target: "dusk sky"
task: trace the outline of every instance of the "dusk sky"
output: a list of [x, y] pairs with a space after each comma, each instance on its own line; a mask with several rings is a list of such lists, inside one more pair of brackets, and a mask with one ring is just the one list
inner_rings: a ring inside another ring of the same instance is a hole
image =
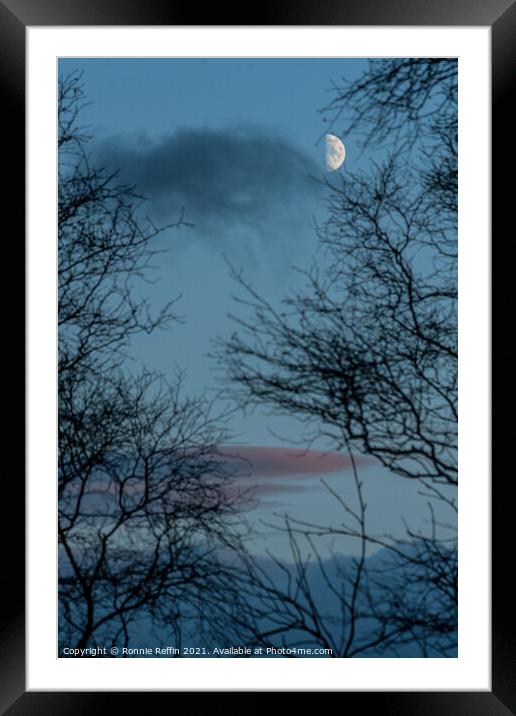
[[[190, 393], [221, 391], [215, 363], [209, 355], [216, 337], [228, 337], [235, 327], [228, 314], [238, 312], [233, 295], [243, 295], [229, 275], [228, 260], [256, 290], [274, 304], [304, 281], [294, 267], [308, 269], [318, 246], [312, 223], [325, 220], [324, 188], [316, 181], [325, 175], [323, 138], [327, 129], [319, 110], [331, 101], [331, 81], [344, 79], [353, 80], [364, 70], [366, 59], [260, 59], [61, 59], [60, 74], [82, 70], [85, 93], [91, 103], [82, 111], [81, 122], [90, 126], [93, 137], [90, 147], [96, 162], [110, 170], [120, 169], [120, 180], [130, 182], [150, 199], [145, 210], [159, 225], [176, 221], [184, 207], [184, 219], [195, 226], [165, 231], [157, 241], [164, 252], [157, 258], [156, 273], [160, 281], [145, 290], [155, 308], [180, 295], [175, 311], [185, 319], [168, 330], [137, 338], [133, 356], [150, 368], [169, 374], [176, 366], [187, 371], [185, 389]], [[293, 418], [277, 417], [258, 410], [249, 414], [235, 413], [229, 422], [230, 440], [254, 466], [252, 478], [258, 485], [258, 504], [247, 516], [257, 524], [278, 512], [325, 524], [340, 523], [341, 508], [319, 482], [322, 476], [345, 497], [353, 495], [349, 458], [344, 455], [300, 454], [308, 445], [300, 425]], [[426, 500], [417, 495], [418, 485], [388, 473], [369, 458], [358, 465], [369, 498], [371, 530], [379, 532], [404, 531], [401, 514], [411, 523], [420, 524], [427, 516]], [[342, 137], [338, 123], [332, 130], [346, 145], [346, 159], [339, 172], [345, 176], [371, 160], [371, 155], [361, 152], [352, 135]], [[285, 541], [277, 535], [256, 545], [259, 552], [267, 548], [283, 558], [289, 555]], [[323, 441], [310, 446], [315, 451], [329, 451], [333, 447]], [[341, 543], [338, 551], [352, 552], [352, 545]], [[223, 393], [218, 404], [226, 404]]]

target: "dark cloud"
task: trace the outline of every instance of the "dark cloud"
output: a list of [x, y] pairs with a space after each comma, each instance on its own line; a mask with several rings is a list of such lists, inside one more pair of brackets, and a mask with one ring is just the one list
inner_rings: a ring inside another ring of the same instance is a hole
[[256, 128], [212, 129], [181, 129], [157, 142], [142, 138], [130, 141], [106, 140], [98, 146], [98, 161], [109, 170], [119, 169], [121, 180], [132, 183], [151, 200], [152, 213], [160, 219], [176, 216], [181, 207], [185, 207], [187, 218], [195, 224], [199, 232], [209, 229], [212, 235], [219, 235], [236, 225], [246, 226], [253, 230], [267, 233], [272, 221], [276, 227], [288, 224], [293, 228], [308, 224], [322, 188], [312, 177], [320, 175], [321, 169], [310, 157], [281, 137]]

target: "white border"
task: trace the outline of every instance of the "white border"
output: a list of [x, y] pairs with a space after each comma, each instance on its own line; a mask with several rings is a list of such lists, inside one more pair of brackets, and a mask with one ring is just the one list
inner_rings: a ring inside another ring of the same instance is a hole
[[[261, 689], [424, 690], [490, 690], [490, 405], [489, 391], [490, 143], [490, 28], [286, 27], [27, 28], [28, 244], [28, 349], [27, 604], [27, 690], [257, 690]], [[56, 323], [56, 58], [86, 56], [256, 56], [300, 57], [459, 56], [459, 208], [459, 278], [460, 420], [459, 465], [461, 478], [459, 529], [460, 569], [459, 658], [455, 659], [72, 659], [56, 659], [56, 571], [55, 554], [56, 494]]]

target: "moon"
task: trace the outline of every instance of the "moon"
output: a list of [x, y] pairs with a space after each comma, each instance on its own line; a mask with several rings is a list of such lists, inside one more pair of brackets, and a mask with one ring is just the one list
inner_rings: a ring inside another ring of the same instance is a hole
[[325, 137], [326, 148], [325, 155], [326, 170], [331, 171], [335, 171], [342, 165], [345, 159], [346, 153], [345, 147], [342, 141], [336, 136], [328, 133]]

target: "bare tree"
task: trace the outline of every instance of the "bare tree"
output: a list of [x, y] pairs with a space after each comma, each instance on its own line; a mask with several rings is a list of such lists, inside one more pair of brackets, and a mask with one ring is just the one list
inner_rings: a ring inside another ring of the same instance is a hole
[[138, 621], [176, 635], [176, 643], [187, 620], [202, 617], [203, 593], [218, 588], [224, 576], [218, 553], [232, 541], [235, 493], [230, 487], [230, 477], [216, 451], [224, 436], [206, 398], [183, 398], [180, 374], [168, 380], [129, 361], [132, 335], [170, 326], [173, 301], [155, 316], [144, 296], [145, 281], [150, 280], [155, 238], [166, 228], [180, 228], [182, 217], [170, 227], [157, 227], [143, 215], [143, 199], [129, 186], [120, 184], [92, 162], [87, 150], [89, 135], [78, 123], [85, 98], [79, 74], [65, 76], [59, 86], [59, 584], [61, 646], [85, 647], [96, 643], [129, 645], [132, 625]]
[[[363, 76], [351, 84], [334, 85], [334, 99], [323, 111], [332, 127], [341, 120], [346, 132], [356, 131], [367, 147], [383, 146], [384, 157], [360, 173], [343, 175], [335, 181], [325, 180], [328, 191], [328, 218], [317, 231], [322, 258], [306, 272], [306, 289], [289, 294], [278, 308], [259, 295], [236, 268], [231, 273], [245, 295], [238, 299], [242, 310], [235, 318], [237, 329], [228, 341], [219, 342], [217, 355], [242, 405], [266, 405], [274, 411], [299, 417], [315, 437], [327, 436], [335, 447], [372, 456], [394, 473], [418, 482], [431, 503], [430, 531], [426, 535], [409, 527], [404, 541], [374, 535], [366, 525], [362, 488], [356, 475], [358, 508], [353, 509], [335, 494], [353, 523], [344, 527], [302, 524], [290, 519], [284, 527], [290, 536], [296, 574], [288, 573], [281, 589], [255, 567], [250, 568], [256, 589], [269, 597], [270, 613], [283, 615], [277, 633], [302, 634], [326, 645], [333, 616], [324, 617], [311, 595], [306, 565], [300, 558], [300, 540], [307, 541], [329, 590], [335, 589], [335, 576], [328, 578], [312, 538], [340, 534], [358, 538], [362, 557], [337, 581], [346, 593], [338, 597], [341, 610], [340, 625], [347, 637], [333, 648], [340, 656], [395, 650], [411, 641], [419, 645], [420, 655], [452, 653], [456, 645], [457, 611], [457, 545], [455, 525], [440, 525], [442, 512], [456, 511], [457, 461], [457, 61], [442, 59], [372, 60]], [[388, 561], [375, 572], [364, 550], [374, 544], [382, 548]], [[355, 629], [359, 620], [370, 625], [365, 631]], [[267, 609], [256, 624], [259, 634]]]
[[[457, 506], [449, 502], [452, 517], [449, 524], [439, 522], [434, 511], [435, 500], [448, 502], [449, 497], [439, 491], [428, 493], [431, 530], [407, 528], [406, 538], [375, 534], [368, 522], [364, 486], [358, 475], [356, 463], [352, 456], [355, 499], [345, 498], [325, 482], [326, 487], [342, 508], [342, 517], [337, 524], [323, 524], [285, 517], [283, 525], [269, 522], [269, 527], [284, 532], [288, 538], [291, 556], [287, 561], [269, 553], [269, 559], [242, 553], [231, 598], [225, 601], [225, 618], [221, 620], [226, 638], [231, 634], [234, 642], [263, 647], [264, 655], [303, 656], [324, 656], [333, 658], [418, 656], [423, 657], [455, 656], [457, 648], [457, 564], [456, 529], [453, 516]], [[334, 546], [328, 552], [324, 547], [342, 544], [342, 538], [350, 538], [356, 542], [356, 556], [344, 556]]]
[[[248, 294], [242, 301], [251, 311], [251, 318], [236, 317], [240, 331], [233, 334], [222, 357], [245, 402], [258, 402], [335, 427], [333, 437], [342, 445], [341, 435], [346, 435], [352, 446], [381, 460], [389, 468], [405, 476], [453, 484], [457, 482], [457, 340], [456, 221], [449, 226], [434, 198], [437, 190], [415, 159], [412, 166], [406, 156], [401, 167], [395, 154], [366, 174], [343, 177], [340, 183], [329, 184], [328, 219], [319, 230], [320, 245], [325, 254], [324, 266], [307, 271], [307, 289], [288, 296], [278, 311], [254, 291], [237, 271], [232, 274]], [[374, 129], [383, 137], [391, 105], [385, 98], [394, 60], [385, 66], [385, 83], [380, 82], [380, 68], [374, 71], [375, 88], [380, 85], [386, 114], [380, 114]], [[349, 105], [354, 97], [360, 121], [364, 102], [372, 104], [369, 83], [356, 81], [342, 97]], [[410, 95], [418, 108], [430, 91], [422, 79]], [[434, 78], [434, 62], [426, 65], [429, 84], [449, 81]], [[440, 126], [440, 105], [432, 109], [433, 127]], [[409, 104], [405, 116], [406, 124], [418, 123]], [[454, 152], [445, 147], [451, 163]], [[397, 61], [401, 68], [412, 61]], [[415, 93], [424, 93], [417, 103]]]

